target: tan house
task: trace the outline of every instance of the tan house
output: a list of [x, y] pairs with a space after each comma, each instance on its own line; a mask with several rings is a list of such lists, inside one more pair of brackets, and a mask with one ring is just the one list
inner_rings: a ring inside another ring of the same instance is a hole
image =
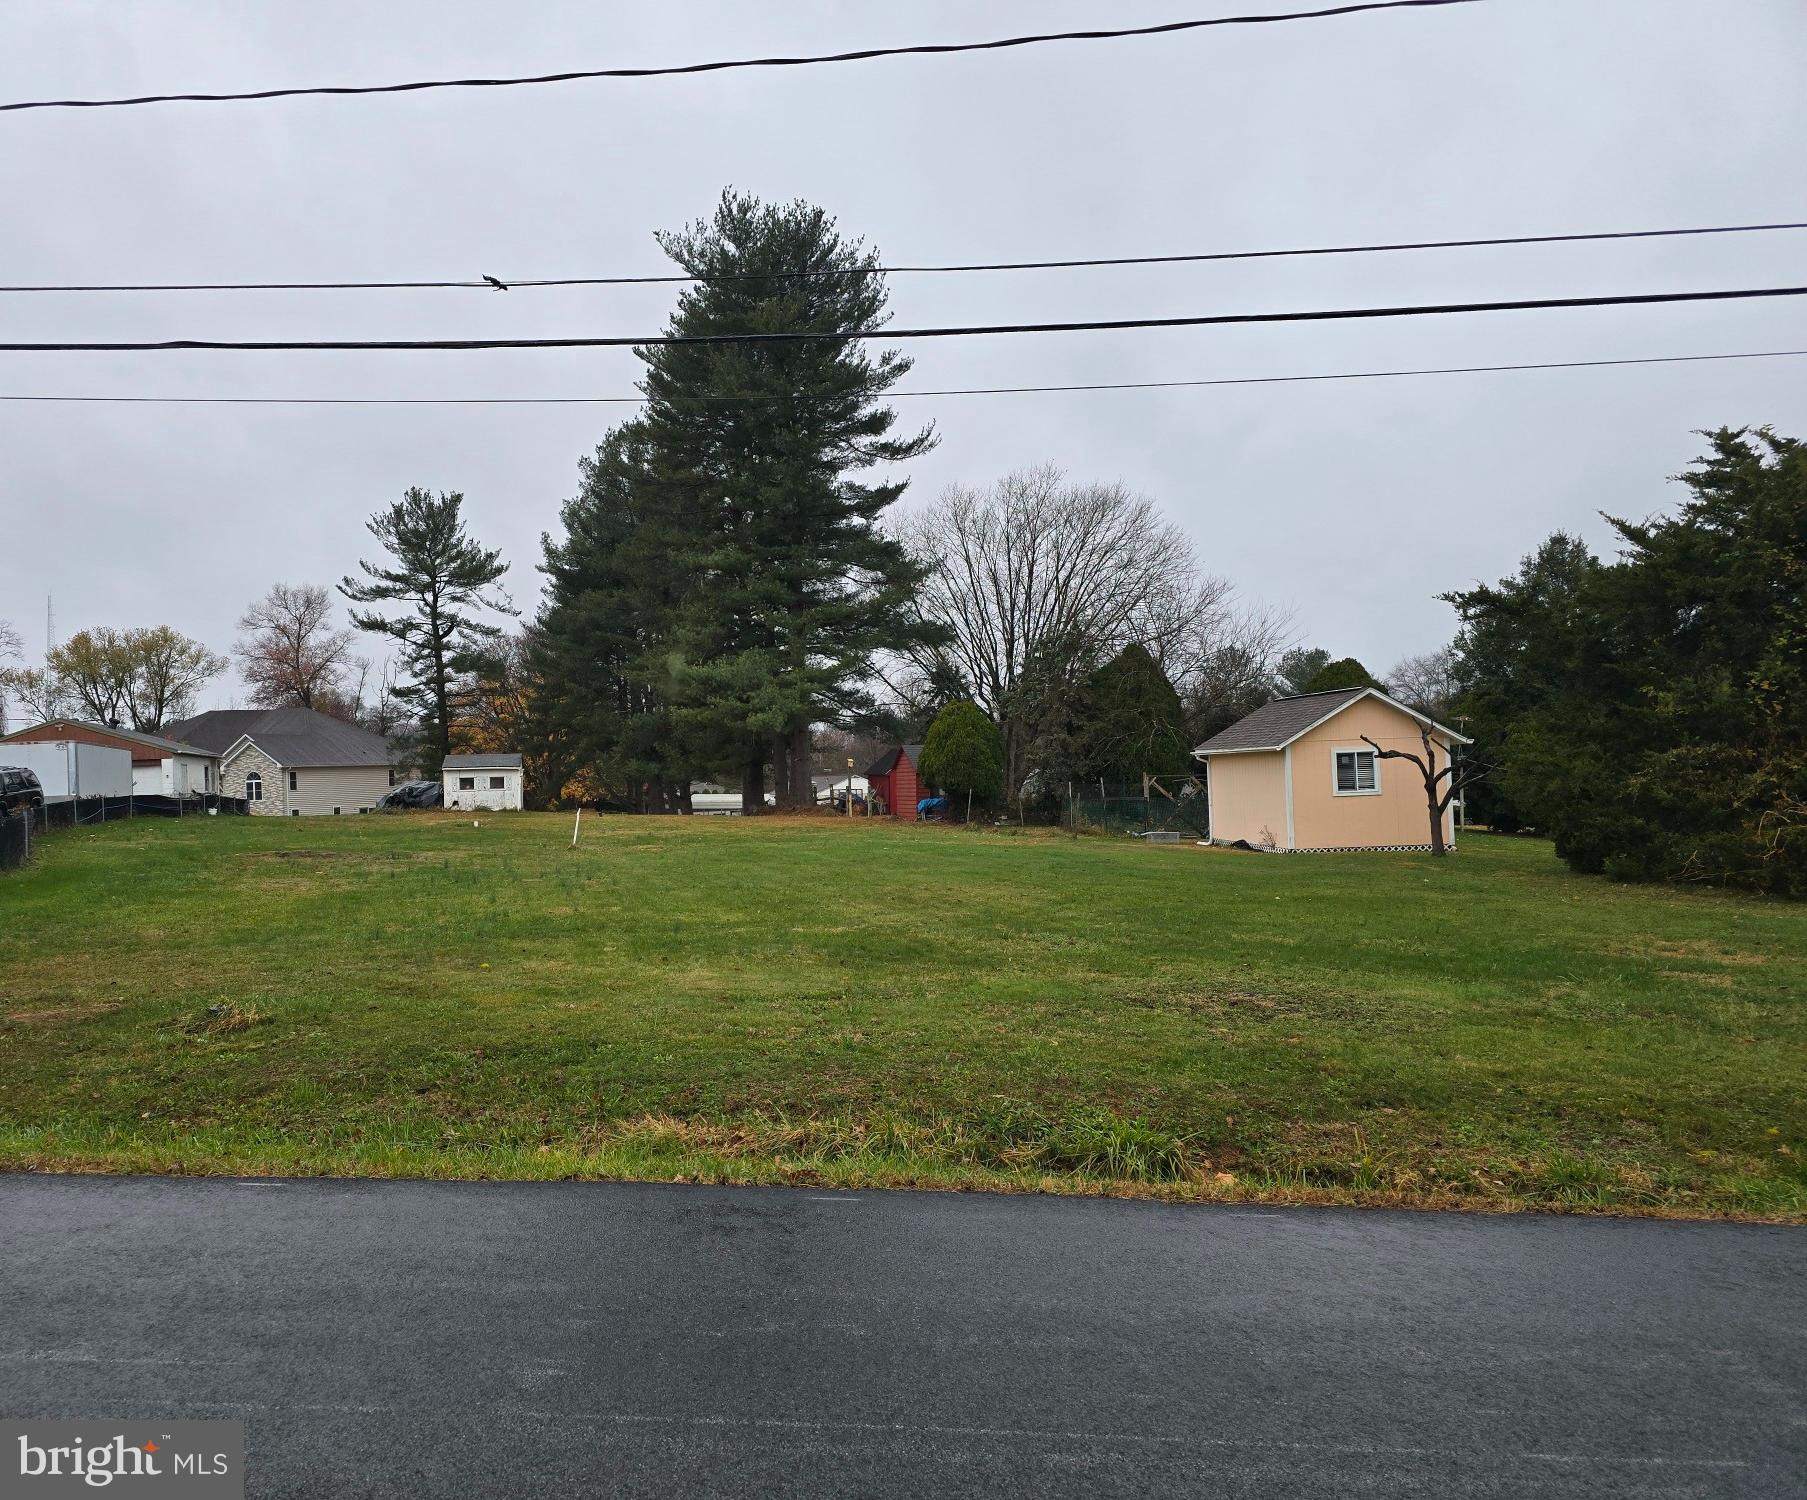
[[266, 710], [215, 710], [166, 727], [169, 733], [219, 755], [219, 789], [225, 797], [245, 799], [250, 814], [286, 816], [370, 813], [398, 778], [399, 762], [383, 737], [304, 707]]
[[[1392, 699], [1376, 688], [1350, 688], [1283, 698], [1267, 704], [1200, 745], [1193, 753], [1205, 766], [1209, 805], [1209, 834], [1212, 842], [1286, 851], [1429, 848], [1429, 811], [1422, 772], [1409, 761], [1381, 758], [1374, 746], [1423, 756], [1427, 733], [1440, 770], [1449, 764], [1452, 749], [1471, 740]], [[1444, 811], [1444, 843], [1454, 847], [1453, 807]]]

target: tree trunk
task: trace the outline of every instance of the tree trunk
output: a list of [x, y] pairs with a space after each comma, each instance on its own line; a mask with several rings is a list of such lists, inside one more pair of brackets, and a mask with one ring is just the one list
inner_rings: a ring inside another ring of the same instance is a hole
[[776, 811], [787, 812], [796, 810], [792, 790], [793, 783], [790, 771], [790, 736], [782, 733], [774, 737], [772, 744], [773, 785]]
[[814, 809], [815, 796], [811, 765], [813, 747], [809, 725], [804, 725], [792, 730], [789, 737], [789, 762], [791, 795], [794, 806], [804, 810]]
[[1427, 730], [1421, 729], [1421, 741], [1426, 755], [1421, 767], [1427, 799], [1430, 825], [1430, 852], [1435, 858], [1446, 854], [1442, 826], [1442, 809], [1440, 805], [1438, 790], [1439, 781], [1436, 748]]
[[766, 810], [764, 795], [765, 786], [763, 756], [755, 750], [743, 767], [742, 784], [742, 813], [746, 816], [762, 816]]

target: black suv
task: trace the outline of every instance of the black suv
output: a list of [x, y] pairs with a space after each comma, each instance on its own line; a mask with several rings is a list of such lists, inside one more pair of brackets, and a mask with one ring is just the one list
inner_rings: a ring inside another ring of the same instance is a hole
[[0, 766], [0, 812], [10, 813], [19, 809], [41, 807], [44, 800], [40, 781], [35, 772], [27, 768]]

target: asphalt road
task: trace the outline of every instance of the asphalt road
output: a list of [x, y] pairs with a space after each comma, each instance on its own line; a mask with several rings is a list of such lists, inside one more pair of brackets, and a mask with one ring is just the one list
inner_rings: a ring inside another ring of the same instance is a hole
[[0, 1176], [0, 1415], [45, 1417], [243, 1417], [252, 1496], [1261, 1496], [1799, 1496], [1807, 1492], [1807, 1231], [1730, 1225], [1159, 1205], [1089, 1200], [626, 1185], [230, 1181]]

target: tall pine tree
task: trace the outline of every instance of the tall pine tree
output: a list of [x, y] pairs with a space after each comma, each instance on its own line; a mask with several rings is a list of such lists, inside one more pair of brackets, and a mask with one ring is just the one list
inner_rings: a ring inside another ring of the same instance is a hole
[[678, 611], [695, 580], [689, 570], [688, 489], [661, 476], [645, 424], [635, 420], [615, 429], [581, 465], [582, 489], [563, 509], [564, 540], [544, 537], [546, 594], [534, 640], [535, 663], [541, 678], [540, 712], [547, 729], [614, 799], [646, 812], [688, 811], [692, 777], [713, 767], [705, 748], [681, 725], [673, 694], [672, 644]]
[[508, 614], [516, 612], [505, 595], [490, 592], [508, 568], [497, 550], [483, 548], [465, 532], [461, 514], [463, 495], [457, 492], [435, 494], [411, 487], [402, 500], [373, 516], [367, 525], [392, 559], [391, 567], [360, 561], [364, 579], [344, 577], [339, 590], [354, 603], [396, 602], [410, 606], [400, 616], [353, 610], [349, 618], [358, 629], [390, 636], [397, 641], [410, 678], [396, 694], [417, 710], [422, 727], [420, 773], [434, 779], [449, 748], [456, 681], [483, 665], [483, 651], [499, 637], [501, 629], [474, 613], [478, 608]]
[[[646, 346], [644, 427], [662, 480], [686, 492], [684, 570], [694, 583], [674, 613], [666, 663], [677, 734], [714, 745], [739, 765], [745, 812], [763, 811], [766, 763], [777, 767], [779, 805], [801, 805], [810, 795], [809, 732], [812, 723], [860, 724], [876, 710], [867, 686], [874, 652], [929, 643], [929, 631], [906, 608], [923, 571], [877, 522], [905, 490], [904, 478], [860, 478], [874, 467], [897, 464], [926, 452], [935, 440], [931, 429], [903, 436], [882, 397], [912, 366], [896, 351], [873, 352], [852, 337], [811, 340]], [[831, 216], [801, 201], [778, 206], [729, 190], [710, 219], [658, 237], [662, 248], [697, 282], [682, 293], [668, 330], [677, 335], [871, 333], [886, 323], [886, 289], [875, 252], [840, 235]]]

